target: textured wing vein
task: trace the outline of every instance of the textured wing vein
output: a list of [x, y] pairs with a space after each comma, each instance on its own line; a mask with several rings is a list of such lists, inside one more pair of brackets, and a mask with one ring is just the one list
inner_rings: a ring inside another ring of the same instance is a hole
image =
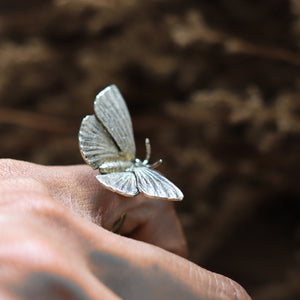
[[122, 152], [126, 159], [131, 160], [135, 159], [135, 145], [133, 132], [131, 119], [125, 102], [119, 90], [115, 85], [111, 85], [106, 88], [97, 95], [94, 104], [94, 109], [97, 117], [112, 137]]
[[102, 174], [96, 176], [96, 177], [99, 181], [101, 183], [107, 187], [109, 189], [122, 195], [131, 197], [136, 195], [140, 192], [137, 188], [137, 183], [135, 175], [131, 172], [114, 172], [116, 173]]
[[171, 182], [166, 178], [155, 171], [145, 167], [138, 167], [132, 170], [135, 173], [137, 181], [137, 187], [139, 191], [150, 197], [154, 198], [169, 199], [167, 200], [179, 201], [183, 199], [183, 193]]
[[104, 162], [109, 161], [113, 161], [118, 160], [119, 156], [119, 151], [111, 137], [107, 132], [102, 125], [97, 119], [95, 115], [87, 115], [82, 121], [81, 126], [79, 132], [79, 143], [81, 152], [83, 157], [89, 165], [90, 164], [95, 170]]

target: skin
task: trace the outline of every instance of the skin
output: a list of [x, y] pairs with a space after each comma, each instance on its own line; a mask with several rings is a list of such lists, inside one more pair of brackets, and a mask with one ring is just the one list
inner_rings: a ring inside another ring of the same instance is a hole
[[[0, 164], [0, 299], [81, 299], [184, 299], [251, 299], [242, 287], [230, 279], [206, 270], [185, 259], [187, 248], [183, 233], [171, 202], [146, 198], [142, 195], [130, 198], [125, 198], [102, 187], [94, 176], [98, 173], [85, 165], [61, 167], [47, 167], [25, 162], [3, 159]], [[120, 234], [113, 233], [112, 228]]]

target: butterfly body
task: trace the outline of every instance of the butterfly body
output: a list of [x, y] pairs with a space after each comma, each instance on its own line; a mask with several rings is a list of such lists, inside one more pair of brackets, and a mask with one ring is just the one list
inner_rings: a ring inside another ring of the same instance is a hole
[[142, 193], [148, 197], [172, 200], [175, 201], [182, 200], [183, 196], [182, 192], [170, 181], [152, 169], [162, 162], [161, 160], [153, 164], [149, 164], [151, 148], [149, 139], [145, 140], [146, 148], [146, 158], [142, 161], [135, 157], [135, 145], [131, 120], [127, 107], [123, 98], [118, 89], [115, 85], [111, 85], [99, 93], [96, 97], [94, 104], [95, 115], [88, 115], [82, 121], [79, 133], [79, 142], [81, 153], [86, 162], [91, 165], [94, 169], [99, 169], [100, 174], [95, 176], [99, 182], [109, 189], [125, 196], [130, 197]]
[[134, 166], [134, 162], [130, 161], [108, 161], [110, 162], [105, 162], [99, 166], [99, 171], [101, 174], [105, 174], [115, 172], [123, 172], [125, 171], [133, 166]]

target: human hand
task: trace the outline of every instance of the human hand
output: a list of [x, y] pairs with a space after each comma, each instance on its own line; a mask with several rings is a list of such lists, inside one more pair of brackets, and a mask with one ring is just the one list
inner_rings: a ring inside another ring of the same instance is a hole
[[[120, 299], [197, 299], [250, 299], [246, 292], [237, 284], [226, 277], [209, 272], [181, 257], [186, 255], [186, 245], [182, 231], [171, 202], [146, 198], [141, 195], [131, 198], [125, 198], [103, 188], [95, 178], [96, 172], [87, 166], [47, 167], [24, 162], [9, 160], [0, 160], [0, 299]], [[119, 235], [109, 231], [118, 227], [118, 221], [126, 214], [124, 224], [119, 223]]]

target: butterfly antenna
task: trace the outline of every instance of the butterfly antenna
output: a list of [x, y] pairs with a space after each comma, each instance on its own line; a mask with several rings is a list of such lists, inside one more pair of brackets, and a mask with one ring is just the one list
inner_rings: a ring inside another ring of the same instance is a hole
[[155, 168], [156, 168], [160, 165], [161, 165], [163, 161], [161, 160], [163, 159], [159, 159], [158, 161], [148, 166], [152, 169]]
[[151, 147], [149, 138], [146, 138], [145, 140], [146, 156], [144, 161], [143, 162], [144, 164], [148, 164], [151, 154]]

